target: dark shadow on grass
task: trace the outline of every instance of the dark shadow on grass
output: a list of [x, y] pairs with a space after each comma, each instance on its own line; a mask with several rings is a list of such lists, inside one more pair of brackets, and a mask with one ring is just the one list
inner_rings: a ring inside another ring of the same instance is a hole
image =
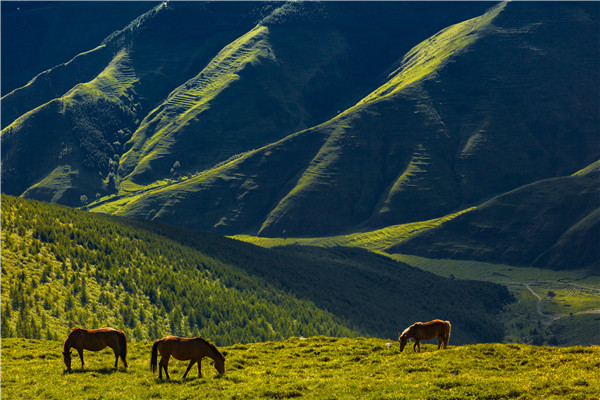
[[78, 368], [80, 369], [73, 369], [70, 371], [64, 370], [62, 374], [83, 374], [96, 373], [104, 375], [111, 375], [114, 373], [127, 373], [129, 370], [121, 368], [116, 369], [111, 367], [103, 367], [105, 368], [90, 369], [88, 368], [84, 369]]

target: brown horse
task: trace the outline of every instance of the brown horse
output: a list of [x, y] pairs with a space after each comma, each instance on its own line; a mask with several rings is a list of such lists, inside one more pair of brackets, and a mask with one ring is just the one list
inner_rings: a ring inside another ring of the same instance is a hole
[[77, 327], [72, 329], [64, 342], [63, 351], [64, 362], [67, 367], [67, 371], [71, 371], [71, 348], [75, 348], [78, 352], [84, 369], [83, 350], [99, 351], [107, 347], [113, 348], [115, 356], [115, 368], [117, 368], [120, 356], [126, 369], [128, 366], [126, 361], [127, 349], [127, 340], [123, 331], [107, 328], [88, 330]]
[[449, 321], [444, 321], [437, 319], [432, 321], [424, 323], [420, 322], [415, 323], [406, 329], [400, 334], [398, 339], [400, 344], [400, 352], [402, 352], [410, 337], [412, 337], [415, 342], [413, 349], [415, 352], [417, 348], [420, 353], [420, 340], [430, 340], [436, 337], [438, 338], [438, 350], [442, 345], [446, 348], [449, 341], [451, 329], [451, 325]]
[[171, 355], [176, 359], [181, 360], [191, 360], [182, 379], [185, 379], [193, 364], [197, 362], [199, 375], [201, 377], [201, 359], [206, 356], [213, 359], [215, 367], [220, 374], [224, 373], [225, 356], [212, 344], [201, 337], [189, 338], [184, 338], [172, 336], [167, 336], [163, 338], [155, 341], [152, 348], [151, 359], [151, 369], [154, 374], [157, 364], [157, 355], [160, 351], [161, 358], [159, 365], [159, 379], [162, 379], [162, 370], [164, 369], [167, 379], [170, 379], [168, 372], [168, 362]]

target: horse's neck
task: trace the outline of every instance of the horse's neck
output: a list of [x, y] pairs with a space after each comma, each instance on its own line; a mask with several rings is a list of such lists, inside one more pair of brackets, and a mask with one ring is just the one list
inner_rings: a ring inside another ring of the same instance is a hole
[[212, 359], [216, 362], [220, 357], [221, 355], [217, 353], [213, 347], [208, 342], [203, 340], [202, 338], [203, 344], [203, 346], [202, 346], [204, 355]]
[[73, 348], [72, 341], [73, 343], [73, 339], [72, 335], [69, 335], [64, 342], [63, 347], [63, 352], [65, 352], [69, 351], [72, 346]]
[[82, 333], [83, 331], [80, 329], [75, 329], [71, 331], [71, 332], [67, 337], [64, 343], [63, 347], [63, 351], [68, 351], [68, 350], [76, 345], [78, 339]]
[[420, 330], [421, 328], [421, 324], [419, 323], [417, 323], [412, 326], [411, 327], [408, 332], [408, 337], [415, 337]]

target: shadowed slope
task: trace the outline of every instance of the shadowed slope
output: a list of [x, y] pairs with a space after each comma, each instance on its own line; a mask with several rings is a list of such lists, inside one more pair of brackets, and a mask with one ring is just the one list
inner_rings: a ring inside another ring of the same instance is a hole
[[468, 212], [423, 233], [417, 235], [387, 249], [391, 253], [407, 253], [433, 258], [450, 258], [500, 262], [516, 265], [530, 265], [554, 269], [571, 269], [588, 268], [594, 270], [600, 266], [600, 251], [598, 245], [600, 238], [600, 186], [598, 182], [600, 175], [600, 161], [573, 176], [549, 179], [537, 182], [496, 197]]
[[[50, 70], [3, 98], [2, 105], [26, 112], [2, 131], [2, 182], [4, 191], [20, 195], [28, 189], [26, 196], [78, 206], [81, 195], [90, 199], [116, 191], [115, 173], [123, 148], [123, 143], [127, 141], [143, 116], [168, 94], [173, 88], [189, 79], [199, 66], [206, 64], [215, 51], [251, 26], [247, 17], [229, 12], [233, 9], [242, 13], [251, 6], [226, 4], [220, 5], [182, 3], [174, 7], [159, 5], [135, 20], [123, 30], [114, 33], [93, 51], [77, 57], [69, 63]], [[33, 109], [31, 101], [45, 102]], [[221, 13], [229, 18], [214, 18]], [[49, 84], [55, 91], [48, 93]]]
[[[439, 217], [536, 180], [572, 172], [583, 167], [598, 157], [598, 114], [592, 111], [598, 104], [597, 48], [589, 45], [597, 38], [598, 10], [588, 3], [561, 4], [551, 8], [533, 3], [510, 3], [496, 6], [482, 16], [451, 26], [416, 46], [399, 61], [387, 81], [369, 95], [331, 120], [244, 155], [233, 161], [178, 182], [156, 184], [160, 189], [133, 187], [147, 192], [115, 200], [107, 199], [96, 210], [165, 221], [229, 233], [255, 233], [269, 237], [331, 235]], [[584, 33], [581, 38], [573, 32], [577, 29]]]

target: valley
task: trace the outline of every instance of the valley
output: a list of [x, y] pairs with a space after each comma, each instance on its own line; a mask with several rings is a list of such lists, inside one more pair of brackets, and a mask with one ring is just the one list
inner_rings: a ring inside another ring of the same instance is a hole
[[[432, 228], [445, 221], [449, 221], [458, 215], [450, 215], [440, 219], [390, 227], [381, 230], [333, 237], [315, 238], [265, 238], [242, 235], [233, 236], [233, 238], [266, 247], [295, 245], [332, 247], [333, 246], [358, 246], [402, 262], [419, 269], [452, 279], [459, 279], [489, 281], [506, 286], [515, 297], [516, 301], [508, 306], [500, 315], [505, 327], [505, 342], [563, 345], [596, 344], [600, 342], [600, 280], [600, 274], [592, 270], [551, 270], [533, 267], [505, 265], [467, 260], [443, 259], [433, 259], [403, 254], [390, 254], [385, 251], [390, 245]], [[579, 328], [576, 333], [566, 327], [574, 325]]]

